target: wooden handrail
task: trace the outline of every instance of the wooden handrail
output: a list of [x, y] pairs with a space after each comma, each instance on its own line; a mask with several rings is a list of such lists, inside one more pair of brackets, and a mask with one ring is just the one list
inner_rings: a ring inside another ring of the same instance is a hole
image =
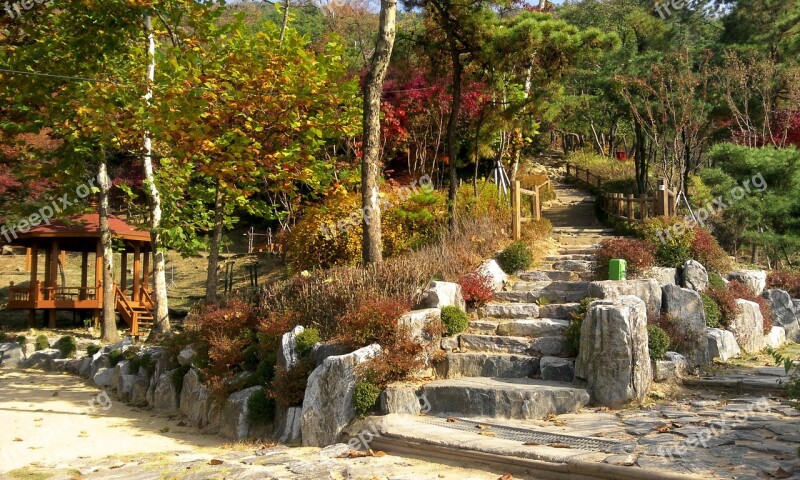
[[148, 305], [154, 305], [154, 303], [151, 295], [149, 290], [146, 288], [142, 288], [142, 301]]
[[[515, 241], [521, 239], [521, 223], [524, 221], [537, 220], [541, 220], [541, 198], [540, 189], [550, 184], [549, 178], [540, 184], [534, 186], [534, 190], [523, 189], [520, 185], [520, 181], [516, 180], [512, 183], [512, 193], [511, 197], [512, 201], [512, 235]], [[521, 210], [521, 197], [522, 193], [531, 197], [531, 211], [534, 217], [523, 217]]]
[[114, 287], [115, 287], [116, 305], [121, 305], [126, 314], [127, 312], [132, 322], [134, 318], [134, 311], [132, 307], [125, 296], [123, 291], [119, 287], [115, 282]]

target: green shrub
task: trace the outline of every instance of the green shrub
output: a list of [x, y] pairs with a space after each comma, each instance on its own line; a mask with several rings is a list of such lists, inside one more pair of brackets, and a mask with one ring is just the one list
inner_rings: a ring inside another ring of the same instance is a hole
[[61, 358], [69, 358], [77, 352], [77, 343], [75, 338], [71, 336], [62, 337], [54, 343], [53, 347], [58, 349], [61, 353]]
[[452, 336], [464, 331], [469, 327], [468, 314], [456, 306], [446, 306], [441, 309], [441, 320], [445, 327], [447, 335]]
[[260, 361], [259, 354], [259, 344], [253, 344], [243, 349], [243, 359], [241, 365], [244, 370], [248, 371], [252, 371], [256, 370], [258, 366]]
[[88, 356], [93, 356], [102, 348], [98, 345], [94, 344], [91, 344], [86, 347], [86, 351]]
[[274, 421], [276, 405], [274, 399], [268, 397], [264, 390], [259, 390], [254, 392], [250, 396], [247, 403], [248, 407], [248, 416], [251, 421], [258, 424], [268, 424]]
[[709, 288], [718, 289], [722, 290], [727, 289], [727, 285], [721, 276], [717, 273], [713, 271], [708, 271], [709, 283]]
[[580, 340], [582, 323], [585, 317], [589, 307], [589, 304], [598, 298], [589, 297], [582, 300], [578, 308], [570, 314], [570, 323], [567, 329], [564, 330], [564, 343], [566, 352], [573, 356], [577, 356], [580, 346]]
[[307, 328], [296, 336], [296, 345], [298, 354], [303, 356], [309, 353], [314, 345], [320, 342], [320, 332], [315, 328]]
[[719, 306], [714, 298], [705, 293], [700, 294], [703, 303], [706, 319], [706, 326], [713, 328], [721, 328], [722, 313]]
[[188, 373], [190, 369], [190, 365], [181, 365], [173, 370], [171, 374], [171, 379], [178, 395], [180, 395], [182, 390], [184, 377]]
[[607, 279], [609, 275], [609, 262], [613, 259], [624, 259], [627, 263], [627, 272], [628, 278], [636, 278], [641, 277], [650, 273], [650, 269], [655, 266], [656, 262], [654, 251], [654, 246], [649, 242], [637, 239], [619, 238], [602, 240], [596, 255], [596, 262], [595, 273], [597, 277], [601, 279]]
[[531, 265], [533, 261], [533, 256], [527, 244], [519, 241], [511, 244], [497, 256], [497, 260], [500, 266], [506, 273], [511, 274], [528, 269]]
[[[685, 219], [678, 217], [655, 217], [647, 220], [639, 227], [638, 235], [656, 246], [656, 258], [660, 266], [677, 268], [681, 266], [688, 260], [692, 258], [692, 247], [694, 240], [694, 234], [693, 230], [685, 228]], [[683, 232], [678, 233], [681, 228]]]
[[663, 358], [668, 350], [670, 343], [670, 339], [666, 332], [663, 329], [656, 325], [647, 325], [648, 337], [649, 354], [652, 359], [657, 360]]
[[108, 354], [109, 362], [111, 367], [115, 367], [118, 363], [125, 359], [124, 353], [120, 350], [113, 350]]
[[[787, 397], [792, 400], [796, 408], [800, 409], [800, 361], [793, 359], [789, 354], [785, 355], [778, 352], [771, 347], [767, 347], [766, 352], [773, 357], [776, 365], [780, 365], [784, 367], [785, 373], [789, 376], [789, 380], [785, 382], [787, 390]], [[800, 454], [800, 448], [798, 448], [798, 454]]]
[[277, 361], [277, 353], [273, 353], [260, 361], [255, 371], [256, 381], [258, 385], [266, 385], [273, 380], [275, 373], [275, 368]]
[[381, 391], [381, 389], [370, 381], [364, 380], [358, 380], [355, 385], [353, 396], [356, 411], [359, 416], [363, 417], [369, 412], [376, 408]]
[[35, 350], [38, 351], [50, 348], [50, 344], [48, 338], [44, 335], [40, 335], [36, 337], [35, 342]]
[[134, 375], [138, 373], [140, 369], [144, 369], [147, 373], [148, 376], [152, 376], [155, 371], [156, 361], [148, 354], [142, 354], [144, 355], [136, 356], [130, 358], [129, 363], [130, 372]]

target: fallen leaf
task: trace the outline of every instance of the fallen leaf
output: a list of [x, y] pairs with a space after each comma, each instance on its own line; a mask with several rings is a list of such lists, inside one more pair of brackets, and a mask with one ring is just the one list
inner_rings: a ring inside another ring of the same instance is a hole
[[780, 460], [794, 460], [796, 457], [792, 455], [782, 454], [778, 454], [774, 456], [775, 459]]
[[605, 437], [607, 436], [606, 433], [602, 432], [598, 432], [589, 436], [596, 437]]
[[554, 419], [553, 424], [556, 426], [564, 426], [566, 425], [566, 421], [559, 419], [555, 420]]
[[513, 480], [513, 475], [509, 473], [503, 475], [497, 480]]
[[374, 452], [373, 456], [376, 457], [382, 457], [387, 456], [387, 453], [379, 450], [380, 451]]
[[455, 418], [451, 417], [449, 417], [445, 420], [450, 423], [458, 422], [459, 420]]
[[16, 438], [12, 441], [17, 442], [21, 442], [24, 441], [20, 438]]
[[494, 432], [489, 431], [485, 431], [483, 432], [479, 432], [480, 435], [488, 436], [492, 437], [496, 436], [496, 433]]
[[524, 442], [523, 445], [530, 446], [534, 446], [541, 445], [541, 443], [533, 441], [528, 441], [530, 442]]
[[683, 425], [685, 424], [681, 423], [674, 422], [670, 425], [674, 428], [679, 428], [683, 427]]
[[544, 418], [545, 421], [552, 421], [556, 419], [558, 415], [551, 413]]
[[211, 459], [208, 464], [211, 465], [219, 465], [223, 464], [223, 461], [218, 459]]
[[655, 430], [659, 433], [669, 433], [673, 430], [667, 425], [657, 425], [652, 428]]
[[489, 429], [492, 427], [488, 425], [478, 424], [477, 423], [476, 428], [483, 430], [488, 429]]
[[597, 412], [601, 412], [610, 411], [610, 408], [606, 406], [601, 406], [594, 411]]
[[572, 448], [571, 446], [565, 443], [559, 442], [552, 442], [548, 444], [548, 446], [556, 448]]
[[59, 394], [59, 392], [57, 391], [55, 391], [52, 396], [53, 397], [57, 397]]

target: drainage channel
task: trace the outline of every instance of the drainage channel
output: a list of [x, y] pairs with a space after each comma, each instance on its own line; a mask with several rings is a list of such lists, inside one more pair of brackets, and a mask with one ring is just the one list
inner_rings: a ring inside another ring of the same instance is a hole
[[580, 437], [499, 425], [473, 421], [459, 418], [454, 418], [452, 422], [445, 418], [437, 417], [420, 417], [417, 422], [463, 431], [476, 433], [480, 431], [493, 433], [492, 437], [526, 443], [540, 444], [544, 446], [551, 444], [569, 445], [569, 447], [583, 450], [604, 452], [625, 450], [627, 445], [621, 442], [614, 440], [589, 437]]

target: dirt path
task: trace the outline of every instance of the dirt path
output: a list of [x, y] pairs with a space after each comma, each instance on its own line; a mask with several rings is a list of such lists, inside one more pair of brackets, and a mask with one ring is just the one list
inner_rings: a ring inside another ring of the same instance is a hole
[[206, 435], [176, 418], [159, 415], [112, 400], [97, 389], [70, 375], [27, 370], [21, 371], [0, 371], [0, 479], [25, 480], [67, 479], [78, 476], [90, 479], [267, 478], [305, 479], [328, 478], [387, 478], [496, 480], [505, 472], [490, 472], [461, 466], [445, 466], [392, 455], [361, 458], [341, 458], [343, 445], [321, 450], [317, 448], [291, 448], [280, 445], [266, 447], [250, 444], [229, 444], [216, 435]]

